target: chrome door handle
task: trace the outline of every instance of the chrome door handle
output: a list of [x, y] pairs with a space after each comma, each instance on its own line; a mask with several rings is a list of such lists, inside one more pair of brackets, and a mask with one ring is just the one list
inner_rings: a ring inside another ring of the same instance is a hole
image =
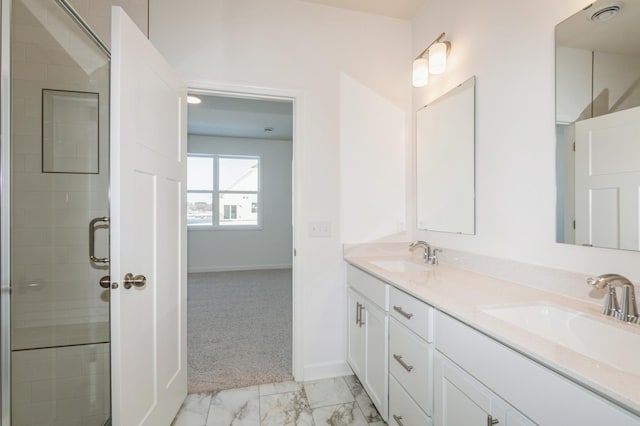
[[414, 315], [415, 314], [405, 312], [402, 307], [393, 305], [393, 308], [395, 311], [399, 313], [407, 319], [410, 320]]
[[110, 222], [110, 217], [98, 217], [90, 221], [89, 228], [89, 257], [92, 262], [98, 263], [102, 263], [109, 264], [109, 258], [97, 258], [95, 255], [95, 235], [96, 225], [100, 223], [104, 223], [108, 225]]
[[401, 355], [395, 354], [393, 356], [396, 361], [401, 364], [401, 365], [407, 372], [411, 372], [413, 370], [414, 366], [409, 365], [404, 362]]
[[134, 276], [130, 273], [128, 273], [124, 276], [123, 283], [125, 289], [129, 289], [133, 286], [139, 289], [145, 288], [146, 283], [146, 277], [143, 275], [138, 275]]
[[106, 289], [110, 288], [111, 283], [110, 279], [110, 275], [104, 275], [99, 281], [100, 288], [101, 287]]
[[361, 315], [360, 307], [360, 303], [358, 302], [356, 302], [356, 325], [360, 326], [360, 313]]
[[488, 415], [487, 420], [487, 426], [491, 426], [499, 423], [499, 420], [497, 419], [492, 419], [494, 418], [490, 415]]
[[361, 326], [365, 325], [365, 321], [363, 320], [363, 316], [362, 314], [365, 310], [365, 306], [362, 304], [360, 304], [360, 326]]

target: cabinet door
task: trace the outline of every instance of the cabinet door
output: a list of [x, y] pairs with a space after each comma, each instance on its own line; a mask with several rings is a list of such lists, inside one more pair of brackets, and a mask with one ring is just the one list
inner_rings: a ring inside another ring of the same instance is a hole
[[365, 374], [364, 385], [372, 401], [376, 406], [385, 420], [387, 419], [388, 413], [388, 317], [384, 311], [371, 303], [367, 302], [364, 321], [365, 337]]
[[435, 423], [444, 426], [456, 426], [460, 425], [471, 426], [483, 426], [491, 424], [492, 420], [497, 424], [508, 426], [534, 426], [534, 423], [487, 388], [443, 355], [436, 351], [435, 358]]
[[434, 375], [435, 379], [435, 405], [434, 410], [435, 424], [443, 426], [486, 426], [488, 422], [488, 417], [491, 413], [491, 394], [469, 376], [438, 352], [436, 352], [435, 357]]
[[364, 330], [358, 318], [364, 317], [363, 306], [359, 300], [359, 295], [349, 288], [347, 292], [348, 300], [348, 325], [347, 329], [348, 335], [347, 360], [356, 376], [362, 381], [364, 378]]

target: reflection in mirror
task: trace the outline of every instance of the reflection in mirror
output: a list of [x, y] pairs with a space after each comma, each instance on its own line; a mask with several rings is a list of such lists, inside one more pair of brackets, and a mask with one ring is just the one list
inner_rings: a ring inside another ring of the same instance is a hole
[[417, 112], [417, 229], [466, 234], [475, 233], [475, 110], [475, 76], [460, 85], [426, 106]]
[[640, 139], [640, 42], [640, 0], [608, 1], [601, 0], [590, 5], [556, 26], [556, 120], [557, 242], [601, 247], [639, 250]]

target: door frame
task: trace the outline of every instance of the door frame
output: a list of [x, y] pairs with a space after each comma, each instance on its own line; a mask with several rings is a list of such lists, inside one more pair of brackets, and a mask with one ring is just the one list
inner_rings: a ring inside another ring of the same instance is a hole
[[216, 96], [223, 96], [244, 99], [253, 99], [271, 101], [287, 101], [293, 104], [292, 171], [292, 276], [292, 372], [295, 381], [304, 381], [304, 364], [303, 360], [304, 346], [303, 315], [304, 289], [300, 278], [301, 262], [296, 255], [298, 250], [302, 250], [301, 219], [302, 194], [301, 181], [301, 166], [303, 157], [302, 140], [304, 101], [302, 91], [238, 85], [195, 80], [186, 80], [187, 93]]

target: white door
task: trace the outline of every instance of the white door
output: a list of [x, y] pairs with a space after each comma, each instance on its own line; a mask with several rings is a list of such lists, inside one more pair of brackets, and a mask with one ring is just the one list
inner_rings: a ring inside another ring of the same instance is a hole
[[[112, 18], [111, 109], [111, 281], [112, 418], [114, 426], [153, 425], [169, 425], [186, 396], [187, 382], [186, 357], [186, 227], [185, 215], [186, 151], [186, 89], [181, 81], [121, 8], [114, 6]], [[127, 289], [124, 278], [127, 273], [146, 277], [146, 284], [139, 288], [134, 285]]]
[[639, 236], [640, 148], [640, 107], [630, 109], [576, 122], [575, 130], [576, 143], [575, 166], [575, 201], [576, 243], [604, 247], [640, 250]]

